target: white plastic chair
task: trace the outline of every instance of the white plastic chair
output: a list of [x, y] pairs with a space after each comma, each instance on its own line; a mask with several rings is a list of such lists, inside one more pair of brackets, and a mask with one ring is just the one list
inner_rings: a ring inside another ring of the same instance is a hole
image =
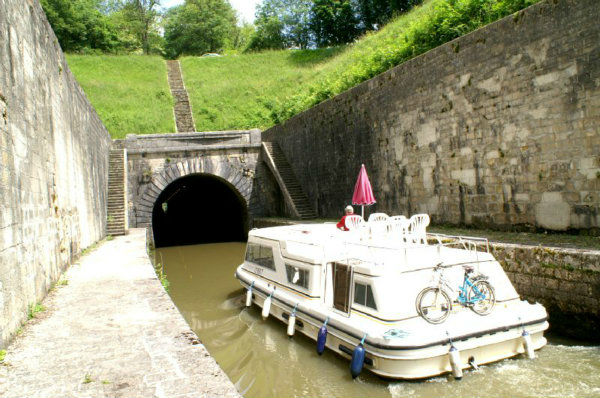
[[416, 243], [420, 243], [424, 244], [427, 243], [426, 232], [426, 228], [430, 223], [430, 217], [426, 214], [418, 214], [412, 216], [409, 221], [410, 223], [409, 228], [409, 232], [412, 237]]
[[401, 237], [403, 225], [408, 223], [406, 217], [402, 215], [397, 215], [395, 216], [391, 216], [388, 221], [388, 231], [391, 237], [398, 238], [398, 237], [403, 238]]
[[345, 225], [348, 230], [357, 230], [363, 227], [364, 227], [364, 222], [363, 218], [359, 215], [349, 215], [345, 217]]
[[385, 238], [388, 232], [388, 226], [389, 216], [384, 213], [374, 213], [370, 215], [367, 223], [369, 228], [369, 231], [371, 238]]
[[369, 223], [374, 222], [386, 221], [390, 218], [387, 214], [383, 213], [374, 213], [369, 216], [368, 221]]

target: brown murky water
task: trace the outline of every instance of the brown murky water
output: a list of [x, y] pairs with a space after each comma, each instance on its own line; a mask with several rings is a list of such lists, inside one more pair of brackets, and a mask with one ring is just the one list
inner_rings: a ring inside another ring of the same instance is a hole
[[258, 307], [244, 308], [244, 292], [234, 276], [235, 269], [242, 262], [245, 250], [245, 243], [221, 243], [203, 245], [165, 248], [156, 251], [157, 261], [161, 261], [171, 285], [171, 296], [188, 322], [242, 394], [246, 397], [397, 397], [405, 396], [424, 397], [600, 397], [600, 347], [578, 345], [572, 342], [549, 337], [549, 345], [537, 352], [538, 358], [534, 361], [518, 358], [480, 367], [479, 371], [467, 371], [462, 381], [454, 381], [449, 375], [418, 382], [388, 381], [366, 372], [353, 381], [349, 373], [349, 362], [327, 350], [321, 357], [317, 355], [313, 341], [298, 333], [292, 340], [287, 337], [285, 325], [271, 318], [263, 322]]

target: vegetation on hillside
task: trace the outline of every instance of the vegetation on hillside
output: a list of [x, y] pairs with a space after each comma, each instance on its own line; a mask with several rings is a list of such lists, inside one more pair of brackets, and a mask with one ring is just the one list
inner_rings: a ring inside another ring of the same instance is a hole
[[130, 53], [140, 51], [146, 54], [161, 52], [163, 39], [159, 32], [158, 20], [159, 14], [157, 10], [160, 0], [40, 0], [42, 6], [63, 50], [67, 52], [90, 53]]
[[185, 81], [189, 91], [197, 127], [201, 130], [213, 130], [260, 127], [265, 128], [284, 121], [297, 114], [411, 58], [534, 3], [539, 0], [431, 0], [394, 20], [379, 31], [368, 34], [354, 44], [318, 50], [273, 51], [256, 54], [207, 59], [189, 57], [182, 60]]
[[303, 87], [293, 96], [282, 102], [272, 113], [272, 123], [280, 123], [301, 112], [387, 70], [427, 51], [535, 3], [540, 0], [430, 0], [423, 5], [415, 8], [391, 22], [379, 31], [365, 35], [361, 40], [353, 44], [342, 54], [331, 61], [336, 64], [327, 68], [328, 73], [324, 73], [313, 83]]
[[113, 138], [123, 138], [128, 134], [146, 134], [174, 132], [175, 128], [173, 114], [173, 101], [167, 81], [166, 63], [163, 59], [157, 56], [134, 56], [76, 55], [70, 54], [67, 58], [70, 68], [98, 113]]
[[[265, 128], [284, 121], [297, 114], [411, 58], [534, 3], [539, 0], [429, 0], [392, 21], [378, 31], [367, 34], [353, 44], [314, 50], [285, 50], [218, 57], [185, 57], [181, 59], [185, 83], [188, 89], [198, 130], [215, 130]], [[69, 61], [75, 74], [114, 137], [121, 137], [128, 133], [160, 133], [173, 131], [172, 109], [164, 62], [157, 57], [146, 59], [134, 57], [92, 57], [88, 60], [83, 57], [69, 56]]]
[[[249, 36], [253, 33], [238, 27], [235, 12], [227, 0], [185, 0], [184, 4], [165, 10], [161, 7], [162, 0], [40, 0], [42, 6], [61, 46], [64, 51], [91, 54], [107, 53], [114, 54], [155, 54], [174, 57], [182, 53], [199, 54], [206, 52], [219, 52], [248, 41], [238, 40], [242, 32]], [[198, 45], [198, 42], [209, 43], [208, 47]]]
[[40, 0], [42, 5], [62, 47], [66, 52], [91, 53], [130, 53], [159, 54], [173, 59], [182, 55], [201, 55], [205, 53], [223, 52], [260, 51], [268, 49], [311, 48], [350, 43], [366, 31], [378, 29], [393, 16], [406, 11], [423, 0], [262, 0], [257, 8], [255, 24], [240, 24], [237, 16], [228, 0], [185, 0], [180, 4], [167, 9], [163, 9], [164, 0]]
[[253, 54], [218, 57], [183, 57], [181, 63], [186, 87], [189, 93], [197, 130], [208, 131], [232, 129], [263, 128], [272, 124], [271, 115], [284, 99], [289, 97], [319, 76], [329, 66], [328, 62], [345, 49], [341, 47], [316, 50], [270, 51]]
[[170, 9], [165, 15], [165, 55], [170, 58], [176, 58], [183, 54], [202, 54], [220, 51], [229, 45], [231, 40], [239, 29], [236, 25], [237, 21], [236, 15], [230, 4], [223, 0], [204, 0], [202, 1], [188, 1], [182, 5]]
[[349, 43], [355, 40], [366, 31], [377, 30], [393, 17], [412, 8], [415, 4], [419, 4], [424, 0], [263, 0], [257, 7], [255, 23], [256, 29], [245, 51], [258, 51], [268, 49], [281, 49], [294, 47], [304, 49], [308, 48], [329, 46]]

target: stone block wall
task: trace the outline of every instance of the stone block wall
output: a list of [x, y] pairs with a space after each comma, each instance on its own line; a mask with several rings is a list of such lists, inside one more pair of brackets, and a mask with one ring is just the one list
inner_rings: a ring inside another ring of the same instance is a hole
[[492, 254], [501, 264], [522, 298], [542, 303], [549, 312], [552, 330], [571, 337], [592, 341], [600, 341], [598, 333], [600, 329], [600, 251], [576, 249], [568, 249], [497, 243], [492, 243], [490, 247]]
[[0, 349], [27, 318], [28, 306], [40, 301], [65, 268], [83, 249], [104, 236], [106, 213], [106, 198], [110, 137], [70, 71], [54, 34], [37, 0], [1, 0], [0, 5], [0, 315]]
[[545, 1], [435, 49], [388, 71], [263, 133], [263, 139], [278, 141], [305, 191], [321, 217], [338, 217], [350, 200], [361, 163], [366, 164], [378, 203], [371, 210], [397, 214], [429, 213], [434, 222], [517, 229], [539, 228], [553, 230], [586, 229], [597, 231], [600, 226], [600, 26], [600, 8], [597, 0], [553, 0]]

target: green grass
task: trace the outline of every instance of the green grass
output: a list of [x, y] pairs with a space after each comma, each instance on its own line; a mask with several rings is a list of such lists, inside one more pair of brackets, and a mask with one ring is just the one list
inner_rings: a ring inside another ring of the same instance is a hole
[[64, 278], [65, 277], [61, 277], [61, 279], [60, 279], [56, 282], [56, 286], [67, 286], [69, 284], [69, 280]]
[[38, 313], [45, 311], [46, 309], [43, 305], [39, 303], [34, 303], [36, 304], [30, 304], [28, 307], [28, 319], [30, 320], [36, 317]]
[[170, 283], [167, 278], [166, 274], [164, 273], [164, 269], [161, 263], [157, 263], [154, 267], [158, 278], [166, 292], [169, 293], [170, 289]]
[[326, 70], [331, 68], [330, 63], [337, 56], [344, 51], [344, 47], [314, 50], [288, 50], [239, 55], [229, 55], [221, 57], [185, 57], [180, 60], [183, 71], [185, 84], [191, 100], [196, 127], [198, 131], [205, 131], [235, 129], [264, 128], [273, 125], [272, 113], [281, 107], [285, 99], [291, 97], [302, 87], [309, 84]]
[[130, 55], [126, 56], [94, 55], [72, 55], [66, 55], [69, 66], [113, 138], [123, 138], [128, 134], [145, 134], [174, 132], [173, 101], [167, 81], [165, 61], [159, 57]]

